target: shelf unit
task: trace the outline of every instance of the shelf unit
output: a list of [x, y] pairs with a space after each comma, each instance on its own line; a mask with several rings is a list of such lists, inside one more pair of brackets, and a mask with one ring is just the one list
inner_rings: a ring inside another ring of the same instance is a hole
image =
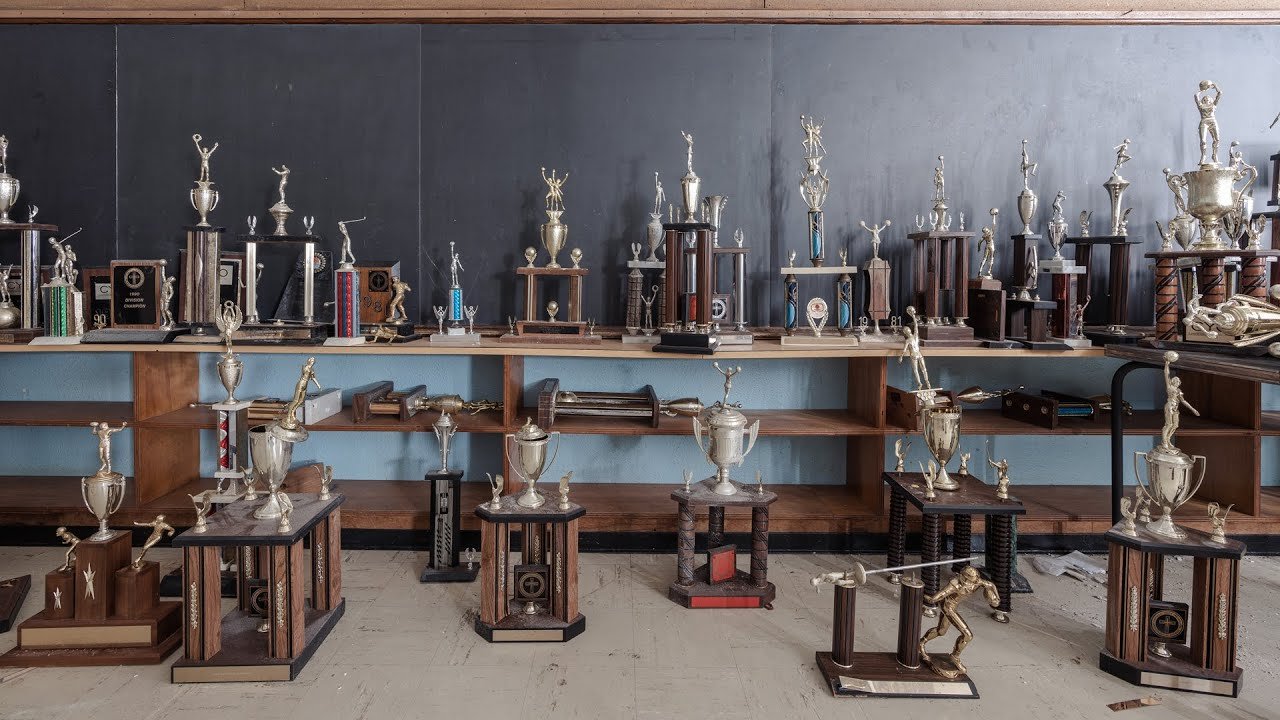
[[[134, 429], [134, 470], [117, 523], [147, 520], [162, 511], [175, 526], [195, 521], [188, 495], [211, 486], [212, 480], [199, 477], [200, 433], [215, 426], [211, 410], [197, 406], [201, 354], [220, 351], [218, 346], [156, 345], [48, 347], [0, 346], [0, 353], [130, 352], [133, 369], [133, 402], [0, 401], [0, 426], [84, 426], [93, 420], [128, 421]], [[795, 349], [760, 340], [750, 349], [717, 353], [717, 359], [797, 360], [838, 357], [846, 360], [847, 392], [844, 409], [744, 409], [748, 418], [760, 418], [762, 436], [845, 438], [846, 474], [844, 485], [770, 485], [780, 498], [770, 513], [772, 532], [802, 534], [886, 533], [888, 499], [879, 480], [887, 442], [908, 431], [886, 422], [887, 363], [899, 349]], [[1204, 505], [1211, 500], [1236, 504], [1231, 526], [1236, 535], [1280, 533], [1280, 488], [1259, 487], [1261, 437], [1280, 435], [1280, 412], [1262, 412], [1260, 383], [1183, 370], [1184, 391], [1203, 416], [1184, 415], [1178, 443], [1189, 453], [1208, 456], [1210, 471], [1198, 496], [1178, 514], [1188, 526], [1206, 528]], [[448, 355], [492, 356], [502, 363], [503, 411], [458, 416], [459, 431], [495, 435], [514, 431], [535, 409], [523, 405], [526, 386], [541, 378], [525, 378], [526, 356], [646, 359], [662, 364], [702, 358], [656, 354], [610, 341], [586, 349], [503, 346], [487, 338], [476, 348], [438, 348], [424, 342], [356, 348], [238, 346], [241, 354]], [[674, 533], [676, 520], [668, 495], [675, 484], [575, 483], [573, 498], [591, 510], [583, 520], [585, 532], [634, 533]], [[1023, 535], [1100, 534], [1110, 527], [1108, 485], [1015, 485], [1014, 492], [1029, 508], [1018, 528]], [[426, 531], [430, 521], [426, 486], [416, 479], [352, 480], [336, 480], [347, 497], [343, 526], [359, 530]], [[92, 524], [80, 498], [78, 477], [0, 476], [0, 524], [40, 526]], [[965, 436], [1105, 436], [1109, 423], [1069, 419], [1052, 431], [1007, 419], [995, 410], [966, 410], [962, 427]], [[637, 419], [561, 417], [553, 428], [567, 435], [683, 436], [691, 434], [690, 419], [664, 416], [656, 429]], [[430, 432], [436, 413], [424, 412], [404, 423], [387, 416], [355, 424], [348, 409], [308, 428], [320, 432]], [[924, 353], [942, 363], [947, 357], [1058, 358], [1063, 362], [1104, 355], [1100, 348], [1061, 353], [933, 347]], [[1156, 436], [1163, 420], [1159, 411], [1140, 410], [1127, 420], [1126, 434]], [[463, 483], [463, 506], [474, 506], [489, 496], [483, 481]], [[745, 533], [750, 518], [729, 514], [727, 530]], [[476, 519], [463, 512], [463, 529], [476, 529]], [[509, 492], [515, 490], [514, 475], [504, 467]]]

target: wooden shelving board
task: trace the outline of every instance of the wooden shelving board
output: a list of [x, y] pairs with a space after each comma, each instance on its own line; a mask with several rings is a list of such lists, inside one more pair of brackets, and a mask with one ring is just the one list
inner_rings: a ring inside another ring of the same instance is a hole
[[[842, 436], [883, 434], [884, 430], [862, 421], [846, 410], [763, 410], [741, 409], [750, 422], [760, 419], [760, 436]], [[567, 434], [692, 436], [692, 419], [687, 417], [660, 417], [658, 428], [652, 428], [647, 419], [626, 419], [579, 416], [558, 416], [550, 429]], [[536, 408], [522, 408], [517, 418], [537, 418]]]
[[92, 421], [104, 421], [113, 425], [134, 421], [134, 406], [132, 402], [72, 401], [0, 401], [0, 426], [87, 427]]
[[[432, 432], [432, 425], [439, 416], [435, 411], [421, 412], [403, 423], [393, 416], [376, 416], [364, 423], [356, 423], [353, 418], [352, 409], [348, 406], [335, 415], [318, 423], [308, 424], [307, 428], [312, 431], [401, 432]], [[139, 427], [163, 429], [212, 429], [216, 427], [216, 413], [207, 406], [196, 406], [183, 408], [138, 422]], [[504, 429], [500, 412], [487, 411], [474, 415], [464, 413], [453, 416], [460, 432], [501, 433]]]
[[[1048, 429], [1002, 416], [1000, 410], [964, 410], [960, 427], [963, 436], [984, 435], [1093, 435], [1108, 436], [1110, 432], [1110, 417], [1096, 421], [1072, 418], [1064, 418], [1056, 429]], [[1234, 436], [1253, 433], [1250, 429], [1182, 413], [1178, 436]], [[1163, 425], [1163, 412], [1154, 410], [1140, 410], [1125, 418], [1125, 435], [1159, 435]], [[901, 434], [903, 428], [889, 428], [888, 434]]]
[[[770, 513], [771, 532], [844, 533], [882, 533], [887, 531], [887, 497], [883, 511], [861, 503], [841, 485], [772, 485], [767, 488], [779, 496]], [[678, 484], [581, 483], [573, 485], [572, 498], [589, 509], [581, 529], [592, 532], [676, 532], [675, 505], [669, 495]], [[1018, 520], [1020, 534], [1100, 534], [1110, 528], [1108, 485], [1014, 486], [1013, 493], [1027, 505], [1028, 514]], [[383, 530], [428, 530], [430, 522], [426, 483], [413, 480], [338, 480], [334, 484], [348, 499], [343, 507], [344, 527]], [[80, 478], [0, 476], [0, 490], [7, 500], [0, 510], [0, 524], [53, 527], [60, 524], [85, 526], [95, 524], [80, 498]], [[145, 506], [137, 506], [130, 481], [121, 510], [112, 516], [113, 525], [123, 527], [134, 521], [148, 521], [161, 512], [176, 526], [189, 526], [195, 518], [189, 495], [214, 486], [212, 479], [202, 479], [183, 486]], [[1230, 533], [1243, 535], [1280, 533], [1280, 487], [1262, 488], [1262, 513], [1255, 517], [1232, 513], [1227, 524]], [[480, 526], [470, 510], [490, 496], [485, 482], [464, 482], [462, 486], [462, 528], [474, 530]], [[1204, 501], [1193, 499], [1176, 513], [1180, 523], [1200, 529], [1208, 529]], [[728, 511], [725, 524], [730, 532], [749, 532], [749, 514]], [[975, 518], [976, 528], [981, 528], [981, 518]]]

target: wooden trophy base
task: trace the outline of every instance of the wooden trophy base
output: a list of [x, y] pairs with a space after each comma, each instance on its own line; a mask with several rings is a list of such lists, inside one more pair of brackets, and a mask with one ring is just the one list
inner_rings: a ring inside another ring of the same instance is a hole
[[475, 631], [488, 642], [494, 643], [517, 642], [565, 642], [582, 633], [586, 626], [585, 616], [580, 614], [571, 622], [567, 623], [543, 612], [532, 614], [514, 612], [495, 624], [486, 623], [477, 617], [474, 624]]
[[137, 618], [112, 617], [105, 620], [47, 619], [45, 610], [37, 613], [18, 627], [18, 646], [0, 657], [0, 666], [19, 667], [58, 667], [153, 664], [160, 663], [181, 644], [182, 605], [180, 601], [163, 601], [150, 611]]
[[830, 652], [820, 651], [815, 654], [818, 667], [834, 696], [863, 697], [926, 698], [975, 699], [979, 697], [973, 682], [965, 673], [953, 680], [942, 678], [923, 665], [913, 669], [904, 667], [897, 662], [896, 655], [890, 652], [854, 652], [852, 666], [845, 668], [834, 663]]
[[713, 608], [770, 608], [776, 596], [776, 589], [773, 583], [768, 583], [762, 588], [753, 584], [749, 574], [738, 570], [733, 578], [712, 584], [709, 579], [709, 570], [706, 564], [695, 569], [693, 583], [689, 585], [682, 585], [677, 582], [670, 584], [668, 591], [668, 599], [690, 609]]
[[1238, 667], [1232, 672], [1218, 672], [1198, 667], [1190, 658], [1190, 650], [1185, 646], [1169, 646], [1172, 658], [1161, 658], [1149, 653], [1146, 662], [1129, 662], [1116, 658], [1103, 649], [1099, 656], [1099, 667], [1104, 671], [1135, 685], [1164, 688], [1190, 692], [1231, 697], [1237, 697], [1242, 686], [1242, 670]]
[[43, 329], [38, 327], [29, 329], [17, 328], [0, 329], [0, 344], [28, 344], [35, 338], [43, 335]]
[[978, 347], [982, 345], [981, 341], [975, 339], [974, 328], [964, 325], [928, 325], [922, 324], [920, 328], [921, 345], [935, 347]]
[[[104, 328], [87, 331], [81, 338], [81, 344], [160, 344], [172, 342], [176, 337], [191, 333], [189, 328], [150, 329]], [[218, 340], [215, 335], [213, 341]]]
[[599, 344], [603, 338], [598, 334], [590, 334], [587, 330], [587, 323], [578, 321], [551, 321], [525, 320], [516, 322], [516, 332], [504, 334], [498, 338], [499, 342], [507, 343], [564, 345]]
[[653, 346], [655, 352], [683, 354], [697, 354], [708, 355], [713, 354], [720, 348], [720, 341], [718, 337], [707, 333], [680, 331], [661, 332], [659, 343]]
[[171, 683], [225, 682], [259, 682], [290, 681], [295, 679], [345, 612], [345, 599], [340, 599], [333, 609], [326, 612], [306, 611], [306, 632], [304, 649], [294, 658], [271, 658], [265, 654], [265, 636], [257, 630], [262, 619], [257, 615], [237, 610], [222, 619], [221, 648], [217, 654], [205, 661], [199, 662], [180, 657], [171, 668]]
[[[327, 326], [319, 323], [304, 323], [296, 321], [288, 321], [279, 323], [270, 322], [253, 324], [244, 323], [232, 336], [233, 342], [239, 344], [319, 344], [327, 338]], [[202, 339], [194, 342], [206, 342]], [[194, 338], [198, 336], [182, 336]], [[176, 342], [184, 342], [181, 338]]]
[[31, 575], [25, 575], [0, 581], [0, 633], [7, 632], [12, 626], [30, 589], [31, 581]]

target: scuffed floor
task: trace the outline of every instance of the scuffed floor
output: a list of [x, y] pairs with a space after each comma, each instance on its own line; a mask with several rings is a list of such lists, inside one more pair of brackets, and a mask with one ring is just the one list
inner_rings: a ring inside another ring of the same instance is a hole
[[[1280, 717], [1280, 559], [1248, 558], [1243, 562], [1240, 628], [1244, 691], [1236, 700], [1134, 687], [1097, 670], [1106, 600], [1103, 585], [1038, 575], [1025, 561], [1022, 567], [1037, 592], [1015, 596], [1011, 625], [991, 622], [980, 597], [970, 599], [965, 613], [977, 637], [963, 657], [983, 698], [975, 701], [865, 700], [830, 697], [815, 668], [813, 652], [830, 646], [832, 589], [815, 592], [808, 579], [816, 573], [847, 568], [851, 558], [831, 555], [773, 555], [769, 575], [779, 588], [774, 610], [686, 610], [665, 599], [676, 569], [673, 555], [583, 554], [580, 609], [587, 617], [587, 632], [565, 645], [488, 645], [472, 631], [478, 585], [423, 585], [417, 581], [426, 553], [348, 550], [343, 569], [348, 612], [296, 682], [275, 684], [170, 685], [166, 666], [14, 670], [0, 668], [0, 718], [7, 720], [225, 720], [229, 718], [335, 720], [636, 718], [742, 719], [883, 718], [1078, 719], [1195, 718], [1209, 720]], [[892, 650], [896, 640], [897, 588], [875, 580], [857, 596], [859, 650]], [[62, 551], [54, 548], [0, 548], [0, 578], [31, 572], [34, 585], [23, 609], [23, 618], [41, 607], [44, 574], [62, 562]], [[1169, 561], [1166, 598], [1176, 599], [1188, 589], [1190, 561]], [[1153, 694], [1161, 697], [1164, 705], [1113, 713], [1106, 704]], [[153, 551], [165, 572], [177, 565], [175, 551]], [[13, 631], [0, 636], [0, 652], [10, 649], [17, 639]], [[867, 557], [869, 566], [883, 565], [883, 557]], [[936, 643], [941, 652], [953, 635]]]

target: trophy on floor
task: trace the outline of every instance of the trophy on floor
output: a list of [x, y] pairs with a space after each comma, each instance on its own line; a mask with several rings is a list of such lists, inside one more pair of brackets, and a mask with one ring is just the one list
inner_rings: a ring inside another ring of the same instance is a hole
[[462, 470], [449, 469], [449, 454], [452, 440], [457, 431], [457, 426], [448, 412], [443, 412], [432, 427], [440, 448], [440, 468], [426, 472], [425, 480], [429, 482], [432, 491], [431, 560], [420, 576], [420, 581], [425, 583], [444, 582], [470, 582], [476, 578], [479, 568], [473, 557], [468, 557], [465, 562], [460, 562], [460, 501]]
[[208, 216], [220, 202], [220, 192], [213, 188], [210, 172], [210, 159], [220, 144], [215, 142], [211, 148], [202, 147], [202, 135], [197, 133], [191, 137], [200, 159], [199, 175], [188, 195], [198, 217], [198, 223], [185, 227], [186, 235], [185, 261], [181, 269], [182, 275], [182, 316], [190, 324], [193, 335], [203, 335], [212, 327], [220, 306], [221, 237], [226, 228], [210, 225]]
[[83, 294], [77, 287], [78, 271], [75, 267], [76, 255], [68, 240], [82, 231], [78, 229], [59, 241], [55, 238], [48, 239], [56, 254], [50, 281], [41, 286], [46, 324], [46, 336], [31, 339], [31, 345], [51, 344], [79, 344], [84, 333]]
[[366, 340], [361, 330], [361, 303], [359, 273], [355, 266], [356, 259], [352, 251], [352, 242], [347, 225], [365, 221], [366, 217], [356, 219], [339, 221], [338, 226], [342, 239], [342, 244], [338, 264], [334, 272], [335, 308], [334, 336], [325, 340], [325, 346], [351, 346], [363, 344]]
[[313, 384], [320, 388], [314, 369], [315, 358], [310, 356], [305, 363], [291, 398], [276, 421], [251, 428], [248, 432], [251, 457], [253, 464], [254, 480], [264, 482], [268, 490], [268, 496], [265, 502], [253, 512], [256, 519], [276, 519], [282, 517], [285, 507], [292, 507], [289, 497], [280, 490], [291, 463], [294, 445], [307, 440], [310, 434], [298, 418], [300, 409], [305, 399], [308, 385]]
[[[438, 306], [434, 308], [438, 324], [438, 332], [430, 335], [430, 342], [435, 343], [463, 345], [480, 345], [480, 335], [474, 331], [473, 322], [474, 316], [478, 308], [464, 305], [462, 291], [459, 279], [459, 271], [464, 269], [459, 255], [455, 250], [455, 242], [450, 241], [450, 274], [449, 303], [446, 309]], [[463, 327], [464, 316], [468, 322], [467, 326]], [[443, 325], [447, 316], [448, 326]]]
[[[654, 334], [657, 325], [666, 324], [665, 284], [666, 262], [658, 258], [657, 251], [662, 246], [664, 234], [661, 209], [666, 199], [665, 191], [659, 177], [659, 172], [654, 172], [655, 191], [654, 205], [646, 228], [646, 242], [648, 257], [641, 259], [643, 248], [638, 242], [631, 245], [632, 258], [626, 262], [628, 267], [625, 335], [621, 336], [623, 344], [655, 344], [660, 339]], [[655, 323], [652, 310], [656, 300], [661, 314]], [[646, 296], [645, 287], [650, 285], [650, 290]], [[651, 285], [650, 278], [656, 280]]]
[[[1164, 374], [1167, 398], [1164, 408], [1164, 423], [1159, 444], [1149, 452], [1135, 451], [1134, 464], [1135, 475], [1139, 484], [1163, 514], [1159, 519], [1146, 525], [1147, 530], [1161, 536], [1178, 539], [1186, 538], [1186, 533], [1175, 525], [1172, 518], [1173, 511], [1188, 501], [1196, 492], [1203, 481], [1207, 462], [1204, 455], [1190, 456], [1175, 446], [1173, 440], [1178, 427], [1180, 410], [1184, 407], [1198, 416], [1199, 412], [1188, 403], [1181, 388], [1181, 379], [1173, 375], [1171, 366], [1179, 357], [1175, 351], [1167, 351], [1164, 355]], [[1139, 456], [1146, 460], [1147, 470], [1145, 483], [1138, 462]], [[1193, 482], [1193, 473], [1197, 459], [1201, 465], [1199, 475]]]
[[[582, 288], [588, 269], [581, 266], [583, 254], [579, 247], [570, 251], [571, 267], [562, 267], [557, 260], [567, 241], [568, 227], [561, 219], [565, 211], [563, 189], [570, 173], [560, 174], [553, 168], [549, 177], [542, 167], [541, 176], [548, 189], [545, 196], [547, 221], [539, 227], [541, 241], [550, 259], [544, 267], [534, 266], [539, 253], [535, 247], [527, 247], [524, 254], [527, 264], [516, 269], [517, 275], [525, 280], [525, 318], [514, 323], [513, 331], [499, 337], [501, 342], [545, 344], [598, 344], [602, 338], [594, 330], [594, 322], [582, 320]], [[561, 307], [558, 300], [553, 300], [544, 305], [548, 319], [540, 319], [541, 294], [538, 285], [544, 278], [568, 280], [567, 320], [556, 319]]]
[[[812, 578], [810, 583], [819, 590], [825, 583], [835, 586], [833, 613], [833, 638], [830, 652], [820, 651], [815, 654], [818, 667], [834, 696], [869, 697], [895, 697], [978, 698], [975, 685], [960, 666], [939, 672], [940, 663], [927, 656], [921, 636], [924, 602], [924, 584], [917, 577], [901, 575], [897, 643], [896, 652], [855, 651], [857, 589], [866, 585], [868, 576], [885, 573], [893, 577], [905, 570], [953, 564], [955, 559], [938, 561], [880, 569], [868, 569], [860, 563], [855, 563], [850, 571], [823, 573]], [[955, 622], [964, 640], [957, 646], [962, 649], [973, 637], [968, 627], [955, 613], [955, 606], [973, 590], [966, 591], [970, 585], [986, 589], [989, 600], [995, 587], [977, 577], [977, 571], [967, 566], [947, 587], [944, 608], [951, 610], [942, 622], [949, 624]], [[937, 630], [931, 630], [924, 637], [932, 640]], [[950, 657], [958, 665], [956, 650]]]

